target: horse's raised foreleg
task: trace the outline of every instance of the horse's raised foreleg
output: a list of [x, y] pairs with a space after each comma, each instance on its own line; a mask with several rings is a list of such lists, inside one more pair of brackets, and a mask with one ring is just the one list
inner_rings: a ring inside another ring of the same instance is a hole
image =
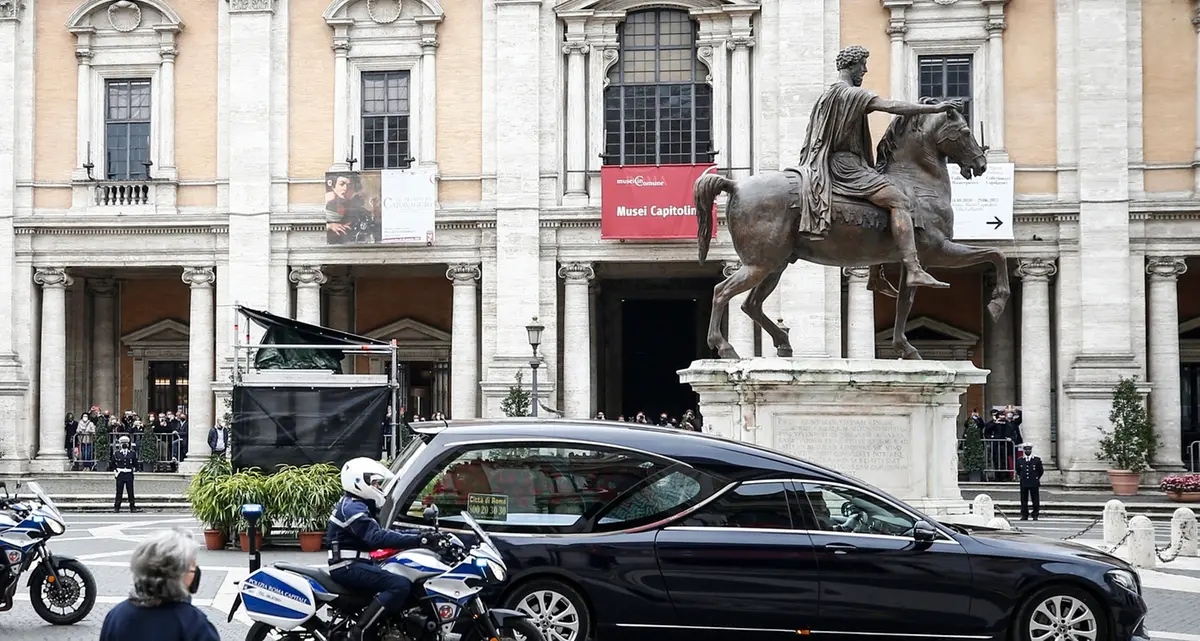
[[874, 265], [869, 268], [869, 275], [867, 287], [869, 291], [877, 292], [894, 299], [898, 297], [898, 292], [895, 286], [888, 281], [883, 265]]
[[893, 348], [900, 357], [907, 360], [920, 360], [921, 356], [907, 339], [905, 333], [907, 320], [915, 299], [916, 287], [909, 285], [907, 281], [906, 268], [902, 267], [900, 275], [900, 288], [897, 298], [893, 335]]
[[727, 359], [739, 359], [736, 351], [721, 332], [720, 324], [730, 301], [733, 297], [758, 286], [769, 274], [768, 268], [754, 265], [744, 265], [715, 286], [712, 307], [707, 335], [707, 345], [717, 351], [720, 358]]
[[764, 313], [762, 307], [765, 301], [776, 288], [786, 265], [766, 276], [751, 292], [742, 304], [742, 310], [770, 335], [779, 357], [791, 357], [793, 352], [787, 332], [781, 328]]
[[996, 269], [996, 285], [992, 293], [987, 309], [993, 320], [997, 320], [1005, 307], [1010, 296], [1010, 287], [1006, 258], [998, 250], [988, 247], [966, 245], [947, 240], [939, 247], [928, 250], [922, 257], [922, 261], [928, 266], [951, 268], [961, 268], [981, 264], [990, 264]]

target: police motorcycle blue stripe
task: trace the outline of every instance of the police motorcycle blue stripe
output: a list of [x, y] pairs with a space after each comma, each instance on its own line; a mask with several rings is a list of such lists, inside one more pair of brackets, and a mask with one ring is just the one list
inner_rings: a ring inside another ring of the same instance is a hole
[[[308, 619], [312, 614], [307, 611], [315, 605], [307, 596], [298, 592], [291, 586], [276, 579], [260, 569], [243, 581], [241, 594], [245, 608], [250, 612], [283, 619], [302, 620]], [[283, 598], [295, 604], [295, 610], [288, 606], [263, 599], [246, 592], [246, 587], [260, 589]]]
[[441, 568], [425, 565], [409, 557], [391, 557], [384, 565], [396, 563], [420, 572], [445, 572], [444, 568]]
[[252, 613], [284, 619], [305, 620], [311, 616], [304, 612], [300, 612], [286, 608], [280, 605], [243, 593], [243, 604], [247, 611]]

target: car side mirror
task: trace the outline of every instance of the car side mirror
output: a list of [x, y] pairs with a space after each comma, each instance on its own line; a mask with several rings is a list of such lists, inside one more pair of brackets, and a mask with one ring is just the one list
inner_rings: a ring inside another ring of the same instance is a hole
[[931, 543], [937, 540], [938, 536], [938, 531], [929, 523], [925, 521], [917, 521], [914, 526], [913, 533], [913, 537], [917, 542], [924, 543]]

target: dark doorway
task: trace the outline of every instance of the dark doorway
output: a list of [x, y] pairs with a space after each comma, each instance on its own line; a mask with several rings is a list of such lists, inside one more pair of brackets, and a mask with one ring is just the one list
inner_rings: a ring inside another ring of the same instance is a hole
[[654, 422], [660, 413], [665, 412], [671, 417], [677, 418], [687, 409], [696, 407], [696, 396], [688, 386], [680, 384], [677, 371], [686, 367], [698, 357], [696, 346], [697, 328], [695, 323], [697, 302], [690, 299], [666, 300], [627, 300], [622, 303], [622, 360], [624, 372], [622, 383], [623, 412], [628, 416], [644, 410], [649, 421]]
[[154, 361], [150, 363], [148, 378], [148, 410], [155, 413], [175, 412], [181, 410], [186, 411], [188, 400], [188, 371], [189, 363], [185, 361]]
[[649, 422], [655, 423], [662, 412], [677, 420], [687, 409], [697, 409], [698, 399], [689, 386], [680, 383], [677, 371], [686, 368], [694, 360], [713, 357], [713, 352], [706, 346], [706, 330], [715, 278], [682, 277], [684, 278], [607, 279], [601, 282], [599, 330], [599, 407], [610, 420], [622, 415], [632, 422], [637, 412], [645, 412]]

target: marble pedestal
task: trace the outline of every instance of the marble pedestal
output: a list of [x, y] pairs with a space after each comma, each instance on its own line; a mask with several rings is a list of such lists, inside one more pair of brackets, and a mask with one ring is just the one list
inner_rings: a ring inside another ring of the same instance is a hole
[[985, 383], [988, 373], [967, 362], [808, 358], [756, 358], [739, 360], [699, 360], [677, 373], [698, 394], [706, 433], [770, 448], [857, 478], [882, 489], [931, 515], [967, 513], [970, 509], [957, 484], [957, 422], [961, 397], [970, 385]]

